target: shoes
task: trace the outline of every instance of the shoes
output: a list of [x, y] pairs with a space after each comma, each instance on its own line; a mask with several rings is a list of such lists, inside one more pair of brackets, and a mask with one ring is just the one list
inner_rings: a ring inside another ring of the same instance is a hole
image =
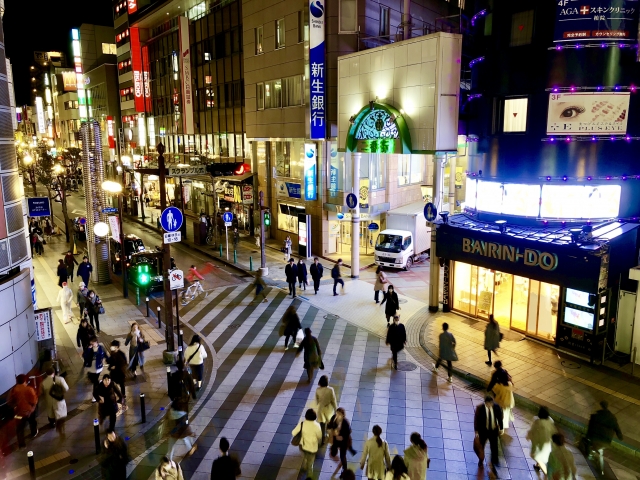
[[318, 292], [316, 289], [315, 292], [316, 296]]
[[286, 352], [289, 348], [288, 344], [287, 347], [286, 345], [284, 349]]
[[376, 304], [380, 303], [378, 302], [380, 301], [375, 301]]
[[397, 362], [396, 364], [395, 362], [393, 366], [395, 370], [398, 370], [397, 366]]
[[338, 296], [338, 294], [336, 293], [334, 293], [333, 296]]
[[263, 303], [268, 303], [268, 301], [265, 297], [265, 299], [263, 299]]
[[492, 365], [492, 362], [490, 361], [488, 361], [484, 363], [487, 365], [490, 366]]
[[96, 403], [97, 400], [94, 398], [92, 398], [92, 403]]
[[452, 378], [450, 375], [447, 379], [448, 383], [452, 383]]
[[535, 471], [540, 471], [541, 469], [540, 465], [538, 464], [536, 464], [533, 466]]
[[298, 296], [295, 295], [291, 298], [296, 298]]
[[189, 456], [193, 454], [197, 449], [198, 448], [196, 444], [194, 444], [187, 454], [186, 456]]

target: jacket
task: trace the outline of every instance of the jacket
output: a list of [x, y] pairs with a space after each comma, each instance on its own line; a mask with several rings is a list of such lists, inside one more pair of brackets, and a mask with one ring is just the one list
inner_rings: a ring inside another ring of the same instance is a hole
[[106, 354], [102, 346], [103, 345], [98, 345], [98, 349], [95, 353], [92, 348], [88, 347], [84, 350], [83, 354], [84, 364], [85, 367], [91, 367], [95, 357], [95, 368], [98, 373], [102, 370], [104, 361], [106, 357]]
[[304, 283], [307, 281], [307, 268], [305, 263], [298, 263], [297, 266], [297, 274], [299, 282]]
[[406, 340], [406, 330], [404, 325], [399, 323], [396, 326], [395, 322], [388, 326], [390, 327], [387, 330], [386, 343], [390, 346], [391, 350], [395, 351], [399, 351], [403, 350]]
[[[539, 463], [547, 463], [552, 441], [551, 437], [557, 430], [553, 420], [550, 418], [544, 419], [536, 418], [532, 424], [530, 429], [527, 434], [526, 439], [531, 441], [531, 455]], [[547, 455], [541, 455], [542, 458], [538, 459], [537, 456], [543, 452]]]
[[429, 458], [427, 450], [423, 450], [419, 447], [415, 445], [412, 445], [404, 450], [404, 462], [407, 467], [410, 480], [426, 480], [426, 476], [428, 460]]
[[116, 437], [115, 442], [108, 442], [108, 446], [104, 450], [104, 456], [101, 464], [102, 478], [106, 480], [121, 480], [126, 477], [126, 466], [129, 462], [128, 447], [121, 437]]
[[57, 270], [57, 276], [64, 281], [66, 281], [68, 277], [68, 273], [67, 269], [65, 265], [58, 265]]
[[79, 264], [77, 271], [77, 276], [82, 277], [86, 284], [87, 282], [88, 277], [89, 278], [93, 268], [90, 262], [84, 262], [84, 261]]
[[515, 400], [513, 394], [513, 387], [511, 383], [506, 386], [499, 383], [493, 387], [494, 396], [494, 402], [498, 404], [503, 410], [507, 408], [511, 409], [515, 407]]
[[285, 314], [282, 320], [282, 325], [284, 326], [282, 335], [291, 335], [295, 336], [297, 332], [301, 327], [300, 319], [297, 312], [292, 312], [288, 310]]
[[89, 339], [95, 336], [95, 331], [91, 325], [87, 322], [87, 326], [88, 327], [84, 328], [80, 325], [77, 332], [76, 338], [78, 347], [82, 347], [84, 349], [88, 348], [89, 344]]
[[577, 470], [573, 454], [569, 452], [565, 446], [559, 446], [554, 443], [553, 442], [547, 466], [547, 478], [551, 480], [571, 480], [576, 478]]
[[74, 263], [78, 266], [78, 262], [72, 254], [66, 254], [64, 258], [64, 262], [67, 267], [67, 269], [72, 271]]
[[622, 441], [623, 436], [615, 415], [607, 409], [602, 409], [591, 415], [588, 426], [587, 433], [587, 437], [598, 446], [607, 446], [612, 442], [614, 434]]
[[122, 393], [116, 383], [112, 380], [107, 387], [102, 380], [93, 388], [93, 397], [100, 401], [101, 396], [103, 401], [99, 404], [99, 412], [103, 417], [113, 413], [117, 412], [118, 408], [117, 404], [122, 402], [123, 397]]
[[455, 346], [456, 342], [455, 338], [452, 334], [448, 332], [442, 332], [439, 336], [439, 355], [442, 360], [457, 361], [458, 359], [457, 355], [455, 351]]
[[240, 465], [237, 459], [228, 455], [217, 457], [212, 464], [211, 475], [211, 479], [222, 480], [235, 480], [241, 473]]
[[170, 460], [170, 468], [164, 476], [159, 473], [158, 469], [155, 470], [155, 480], [184, 480], [183, 474], [180, 465]]
[[511, 381], [511, 377], [505, 369], [501, 368], [499, 369], [495, 369], [491, 376], [490, 381], [487, 387], [487, 391], [492, 391], [496, 384], [500, 384], [505, 386], [509, 385]]
[[9, 406], [13, 407], [15, 415], [26, 417], [33, 413], [38, 403], [38, 397], [34, 388], [26, 384], [16, 384], [11, 390], [7, 402]]
[[76, 303], [84, 308], [84, 304], [85, 304], [87, 300], [86, 296], [88, 292], [89, 291], [86, 288], [82, 289], [78, 289], [78, 290], [76, 294]]
[[195, 401], [196, 397], [196, 392], [193, 379], [189, 373], [184, 370], [178, 370], [171, 374], [169, 383], [170, 397], [172, 401], [172, 407], [175, 411], [188, 412], [189, 397], [191, 396]]
[[319, 423], [328, 423], [337, 409], [337, 402], [334, 389], [331, 387], [317, 387], [315, 394], [316, 410], [318, 418], [317, 419]]
[[[124, 353], [120, 350], [112, 353], [110, 357], [106, 360], [109, 365], [109, 373], [113, 381], [117, 383], [120, 383], [124, 381], [126, 377], [126, 371], [128, 364], [127, 359]], [[124, 395], [126, 392], [120, 392]]]
[[390, 316], [394, 316], [400, 308], [399, 305], [399, 301], [397, 293], [394, 291], [390, 291], [392, 292], [387, 292], [387, 295], [383, 299], [381, 303], [381, 307], [386, 302], [385, 310], [385, 314]]
[[[386, 467], [390, 467], [391, 461], [388, 445], [386, 441], [382, 441], [382, 446], [379, 446], [375, 436], [368, 439], [364, 445], [360, 464], [361, 469], [365, 470], [365, 476], [370, 480], [383, 480], [385, 476]], [[366, 471], [364, 467], [366, 461]]]
[[44, 407], [48, 418], [58, 420], [67, 417], [67, 407], [65, 399], [59, 401], [52, 397], [49, 393], [54, 383], [62, 386], [65, 392], [69, 390], [69, 388], [64, 378], [59, 376], [47, 376], [43, 381], [41, 385], [42, 398], [44, 401]]
[[306, 452], [311, 453], [316, 453], [322, 440], [322, 431], [320, 425], [317, 421], [304, 420], [296, 426], [292, 432], [292, 436], [296, 436], [302, 428], [302, 433], [299, 447]]
[[[318, 340], [314, 336], [309, 337], [305, 336], [303, 340], [300, 344], [297, 351], [296, 356], [304, 350], [304, 368], [307, 369], [311, 367], [317, 368], [321, 363], [321, 351]], [[310, 355], [312, 348], [312, 344], [314, 344], [317, 355], [315, 358]]]
[[295, 263], [293, 264], [287, 264], [285, 268], [285, 272], [287, 283], [296, 283], [298, 274], [298, 269]]
[[[490, 432], [487, 428], [487, 415], [485, 402], [476, 407], [474, 418], [474, 431], [479, 433], [482, 436], [486, 436]], [[496, 429], [496, 434], [499, 430], [503, 430], [503, 412], [499, 405], [493, 403], [493, 414], [495, 417]]]
[[139, 342], [142, 335], [140, 331], [135, 337], [130, 331], [125, 340], [125, 346], [129, 345], [129, 359], [131, 360], [136, 355], [138, 342]]
[[331, 271], [331, 275], [333, 279], [341, 278], [340, 266], [337, 264], [335, 264]]
[[[351, 446], [351, 432], [350, 423], [344, 417], [338, 429], [336, 415], [334, 414], [327, 425], [327, 429], [332, 429], [335, 436], [333, 445], [344, 445]], [[336, 439], [337, 436], [341, 437], [341, 440]]]
[[500, 329], [499, 325], [496, 321], [495, 323], [488, 323], [485, 330], [484, 349], [493, 351], [500, 347]]
[[374, 287], [374, 291], [382, 291], [384, 292], [386, 288], [386, 284], [388, 283], [387, 277], [385, 273], [381, 271], [376, 277], [376, 281]]
[[310, 274], [313, 279], [320, 279], [323, 275], [323, 267], [319, 262], [316, 266], [315, 262], [310, 266], [309, 271]]
[[203, 345], [199, 343], [193, 345], [189, 345], [186, 350], [184, 356], [185, 360], [191, 365], [199, 365], [204, 363], [204, 359], [207, 358], [207, 353]]

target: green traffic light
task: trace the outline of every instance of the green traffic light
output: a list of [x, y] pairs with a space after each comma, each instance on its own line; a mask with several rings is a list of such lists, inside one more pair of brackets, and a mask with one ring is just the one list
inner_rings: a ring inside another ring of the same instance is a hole
[[270, 220], [270, 215], [269, 213], [265, 213], [264, 216], [264, 222], [265, 226], [270, 226], [271, 221]]
[[141, 285], [145, 285], [148, 284], [150, 279], [148, 274], [141, 274], [139, 277], [139, 281]]
[[140, 285], [146, 285], [150, 282], [149, 267], [148, 265], [138, 265], [137, 267], [138, 277], [138, 281]]

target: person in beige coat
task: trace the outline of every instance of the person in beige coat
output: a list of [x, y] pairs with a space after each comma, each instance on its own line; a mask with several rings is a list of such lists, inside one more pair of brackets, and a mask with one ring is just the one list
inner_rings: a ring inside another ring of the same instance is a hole
[[67, 407], [65, 399], [57, 400], [50, 395], [50, 391], [54, 384], [59, 385], [65, 393], [69, 388], [64, 378], [56, 375], [54, 369], [50, 367], [45, 372], [46, 376], [41, 385], [41, 397], [44, 401], [45, 405], [45, 409], [50, 425], [56, 425], [56, 430], [63, 438], [65, 434], [64, 425], [64, 421], [67, 416]]
[[407, 467], [409, 476], [411, 480], [426, 480], [429, 460], [427, 445], [419, 433], [415, 432], [410, 435], [411, 446], [404, 450], [404, 462]]
[[313, 465], [315, 461], [316, 455], [322, 440], [322, 432], [319, 424], [316, 420], [317, 416], [313, 409], [307, 409], [304, 421], [298, 424], [292, 432], [293, 438], [301, 432], [301, 437], [299, 447], [303, 454], [303, 462], [300, 470], [306, 471], [306, 477], [313, 477]]
[[534, 466], [535, 470], [542, 470], [543, 474], [547, 474], [546, 466], [548, 461], [552, 446], [552, 437], [557, 431], [556, 427], [552, 419], [550, 418], [548, 409], [544, 406], [539, 409], [538, 418], [534, 420], [528, 433], [526, 439], [531, 441], [531, 449], [530, 454], [532, 459], [537, 462]]
[[374, 299], [376, 304], [379, 303], [379, 292], [382, 291], [383, 300], [386, 294], [386, 286], [388, 283], [388, 279], [381, 266], [378, 266], [376, 273], [376, 281], [374, 287]]
[[323, 375], [319, 380], [318, 387], [316, 390], [315, 397], [317, 416], [317, 420], [321, 426], [322, 434], [322, 440], [321, 445], [324, 444], [326, 432], [326, 425], [335, 413], [337, 409], [337, 404], [335, 392], [333, 388], [328, 386], [328, 379], [326, 375]]
[[365, 461], [367, 467], [365, 473], [368, 480], [384, 480], [386, 469], [391, 467], [391, 462], [389, 448], [387, 442], [381, 439], [382, 430], [379, 425], [375, 425], [372, 430], [373, 436], [366, 441], [364, 445], [363, 452], [360, 464], [360, 469], [365, 470]]

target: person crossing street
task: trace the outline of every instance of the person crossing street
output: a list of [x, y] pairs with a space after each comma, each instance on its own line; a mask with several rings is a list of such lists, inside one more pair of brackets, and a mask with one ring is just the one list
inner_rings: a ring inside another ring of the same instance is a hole
[[290, 258], [286, 267], [285, 268], [285, 272], [286, 278], [289, 288], [289, 293], [294, 299], [296, 296], [296, 284], [298, 275], [298, 271], [297, 267], [293, 258]]
[[336, 288], [338, 284], [341, 284], [343, 294], [344, 292], [344, 282], [341, 277], [340, 267], [342, 264], [342, 259], [338, 259], [337, 263], [333, 266], [331, 273], [333, 280], [334, 278], [333, 292], [333, 296], [337, 296]]
[[405, 348], [407, 338], [406, 335], [406, 330], [403, 324], [400, 324], [399, 320], [399, 316], [395, 315], [393, 319], [393, 324], [390, 325], [387, 331], [386, 341], [386, 345], [390, 346], [392, 354], [392, 367], [397, 371], [397, 359], [398, 353]]
[[320, 263], [317, 257], [314, 257], [314, 263], [309, 267], [309, 272], [313, 280], [314, 288], [314, 292], [316, 295], [320, 287], [320, 282], [323, 275], [323, 267]]

